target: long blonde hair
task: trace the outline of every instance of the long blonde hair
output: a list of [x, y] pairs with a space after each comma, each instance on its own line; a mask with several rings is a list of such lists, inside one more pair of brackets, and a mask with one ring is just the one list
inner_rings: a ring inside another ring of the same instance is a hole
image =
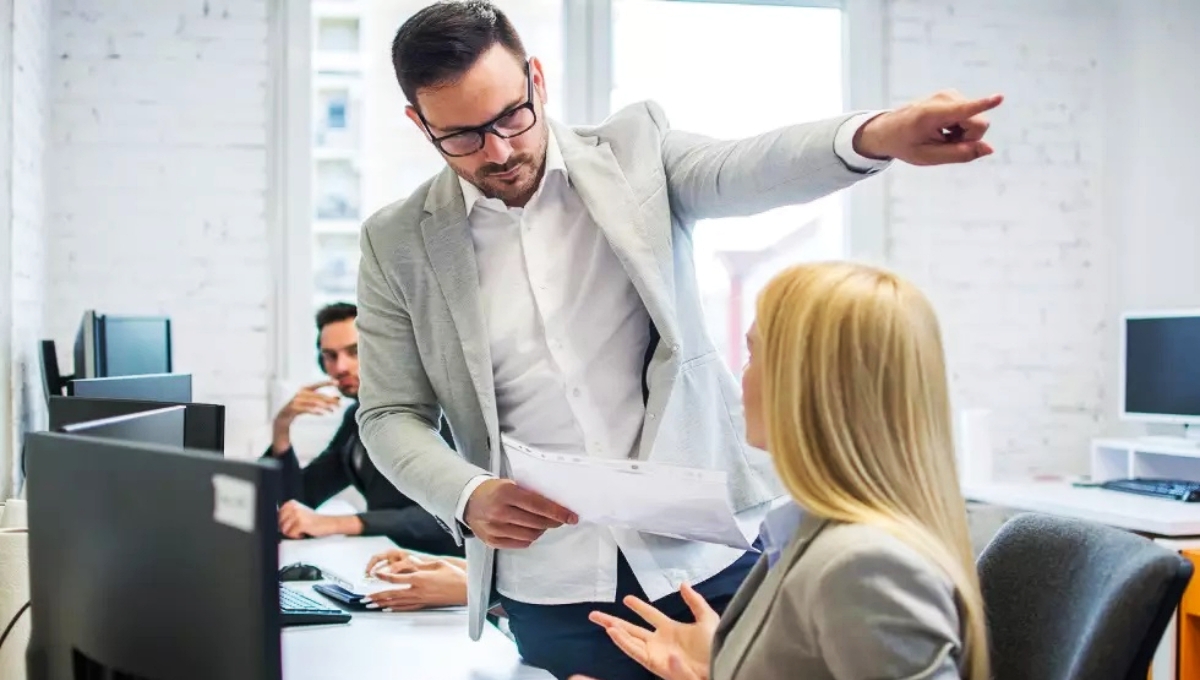
[[986, 680], [989, 674], [986, 622], [954, 458], [952, 424], [941, 334], [933, 307], [917, 288], [887, 271], [852, 263], [819, 263], [793, 267], [776, 276], [761, 293], [757, 307], [755, 354], [761, 357], [762, 399], [768, 446], [784, 485], [807, 511], [835, 521], [878, 525], [943, 569], [956, 588], [965, 620], [964, 665], [971, 680]]

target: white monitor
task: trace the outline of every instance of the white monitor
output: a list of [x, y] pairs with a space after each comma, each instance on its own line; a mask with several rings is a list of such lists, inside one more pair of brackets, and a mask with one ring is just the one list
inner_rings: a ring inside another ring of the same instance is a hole
[[1188, 425], [1190, 437], [1200, 434], [1200, 309], [1128, 312], [1122, 316], [1119, 362], [1120, 383], [1119, 394], [1121, 419], [1154, 423]]

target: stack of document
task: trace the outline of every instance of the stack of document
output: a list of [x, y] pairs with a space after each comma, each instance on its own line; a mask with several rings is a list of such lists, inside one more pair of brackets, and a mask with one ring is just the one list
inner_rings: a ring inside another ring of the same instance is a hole
[[750, 549], [751, 544], [736, 519], [729, 501], [726, 472], [629, 460], [614, 460], [539, 451], [508, 437], [501, 437], [513, 480], [520, 486], [536, 492], [576, 513], [581, 521], [669, 537], [724, 545], [745, 550]]

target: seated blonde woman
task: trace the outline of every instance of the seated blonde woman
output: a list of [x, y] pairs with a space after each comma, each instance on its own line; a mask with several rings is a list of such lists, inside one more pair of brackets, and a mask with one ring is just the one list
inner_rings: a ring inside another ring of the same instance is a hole
[[369, 608], [387, 611], [405, 612], [428, 608], [467, 605], [467, 585], [466, 562], [463, 558], [423, 556], [400, 549], [394, 549], [372, 556], [366, 567], [366, 575], [401, 587], [377, 592], [367, 596]]
[[792, 501], [772, 511], [763, 525], [764, 553], [721, 618], [689, 586], [681, 589], [696, 621], [675, 622], [640, 600], [624, 601], [651, 625], [647, 629], [600, 613], [592, 617], [623, 651], [657, 675], [673, 680], [788, 680], [986, 679], [989, 669], [984, 615], [955, 468], [947, 379], [938, 324], [930, 303], [914, 286], [889, 273], [857, 264], [829, 263], [797, 266], [774, 278], [759, 297], [756, 324], [747, 337], [750, 357], [743, 379], [747, 438], [752, 445], [768, 450]]

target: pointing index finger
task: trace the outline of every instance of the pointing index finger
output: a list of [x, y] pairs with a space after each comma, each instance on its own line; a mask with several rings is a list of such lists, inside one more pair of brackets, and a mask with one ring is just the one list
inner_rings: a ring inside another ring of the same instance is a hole
[[999, 94], [973, 100], [951, 103], [946, 105], [945, 112], [956, 123], [996, 108], [1003, 102], [1003, 96]]

